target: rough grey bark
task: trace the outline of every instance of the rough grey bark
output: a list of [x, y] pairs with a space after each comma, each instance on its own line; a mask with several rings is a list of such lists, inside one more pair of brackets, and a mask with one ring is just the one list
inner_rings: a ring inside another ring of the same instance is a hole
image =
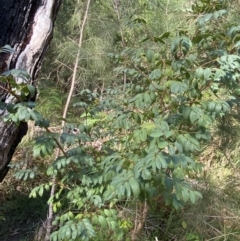
[[[8, 44], [17, 51], [13, 54], [0, 54], [0, 73], [10, 69], [25, 69], [30, 75], [30, 83], [34, 85], [36, 75], [41, 65], [44, 54], [52, 36], [53, 27], [53, 23], [60, 5], [61, 0], [0, 0], [0, 47]], [[3, 119], [6, 114], [6, 111], [1, 111], [0, 114], [0, 183], [7, 173], [9, 164], [16, 147], [27, 132], [27, 123], [21, 123], [17, 125], [14, 123], [4, 123]], [[10, 102], [12, 99], [10, 95], [1, 90], [0, 93], [0, 101]]]

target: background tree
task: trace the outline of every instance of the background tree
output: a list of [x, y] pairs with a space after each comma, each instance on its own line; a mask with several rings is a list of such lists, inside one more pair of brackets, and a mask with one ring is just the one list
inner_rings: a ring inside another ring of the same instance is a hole
[[[51, 0], [43, 2], [39, 0], [14, 2], [1, 0], [1, 6], [5, 6], [0, 9], [0, 27], [1, 31], [0, 46], [9, 45], [15, 50], [11, 53], [2, 53], [0, 57], [0, 73], [13, 69], [24, 69], [30, 76], [28, 84], [35, 86], [36, 75], [41, 65], [43, 56], [52, 36], [53, 24], [60, 4], [60, 0]], [[0, 181], [2, 181], [8, 170], [8, 165], [11, 159], [15, 149], [18, 144], [27, 131], [27, 125], [24, 121], [17, 124], [13, 122], [9, 123], [3, 122], [3, 118], [7, 115], [7, 110], [1, 110], [0, 117]], [[1, 102], [10, 103], [19, 101], [5, 90], [11, 87], [6, 84], [1, 84], [0, 93]], [[25, 82], [27, 81], [21, 78], [16, 78], [17, 83]]]

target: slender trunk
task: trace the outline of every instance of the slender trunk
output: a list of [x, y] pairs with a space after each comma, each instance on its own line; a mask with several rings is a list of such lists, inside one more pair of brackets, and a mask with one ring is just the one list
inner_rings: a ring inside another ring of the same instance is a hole
[[[62, 128], [63, 128], [65, 124], [65, 120], [67, 116], [68, 111], [70, 102], [72, 97], [76, 81], [77, 72], [82, 44], [84, 28], [87, 20], [89, 10], [90, 2], [92, 0], [88, 0], [84, 16], [81, 27], [80, 28], [80, 32], [78, 44], [78, 51], [76, 57], [74, 66], [73, 73], [70, 90], [69, 91], [68, 96], [64, 109], [62, 117], [63, 121], [62, 122]], [[49, 205], [49, 208], [47, 220], [46, 234], [45, 241], [49, 241], [52, 228], [53, 214], [53, 206], [51, 202]], [[52, 179], [52, 184], [50, 198], [52, 198], [55, 194], [56, 181], [56, 177], [54, 176]], [[57, 158], [58, 156], [60, 151], [59, 147], [56, 156]]]

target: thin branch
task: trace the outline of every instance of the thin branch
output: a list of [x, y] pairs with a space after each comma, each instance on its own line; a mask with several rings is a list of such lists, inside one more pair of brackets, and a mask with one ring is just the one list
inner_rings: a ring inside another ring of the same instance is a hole
[[1, 89], [12, 95], [14, 97], [20, 102], [22, 102], [21, 98], [16, 94], [13, 92], [11, 88], [9, 82], [8, 84], [8, 88], [6, 88], [1, 85], [0, 84], [0, 89]]
[[59, 67], [63, 66], [67, 68], [72, 71], [73, 71], [73, 69], [67, 65], [63, 63], [57, 59], [55, 61], [56, 63], [60, 63], [61, 65]]
[[[61, 151], [66, 158], [67, 156], [67, 155], [62, 146], [59, 140], [60, 139], [58, 139], [54, 137], [52, 137], [56, 143], [59, 150], [61, 150]], [[50, 131], [49, 128], [45, 127], [45, 130], [49, 133], [51, 133], [51, 129]]]

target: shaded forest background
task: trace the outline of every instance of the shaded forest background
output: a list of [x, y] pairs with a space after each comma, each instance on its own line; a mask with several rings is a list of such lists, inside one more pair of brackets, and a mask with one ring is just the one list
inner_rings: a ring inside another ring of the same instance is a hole
[[[240, 10], [238, 1], [203, 0], [199, 1], [139, 0], [97, 0], [91, 2], [83, 32], [83, 41], [80, 48], [79, 39], [86, 8], [86, 1], [64, 0], [58, 15], [53, 40], [47, 52], [38, 80], [38, 97], [35, 109], [50, 122], [49, 131], [29, 120], [29, 131], [15, 153], [9, 174], [0, 185], [0, 240], [44, 240], [47, 214], [51, 203], [54, 213], [51, 240], [159, 240], [165, 241], [240, 240], [239, 197], [239, 101], [240, 33], [239, 16]], [[75, 83], [69, 106], [62, 128], [63, 116], [73, 79]], [[49, 194], [54, 181], [57, 187], [53, 196]], [[54, 141], [61, 140], [62, 150]]]

